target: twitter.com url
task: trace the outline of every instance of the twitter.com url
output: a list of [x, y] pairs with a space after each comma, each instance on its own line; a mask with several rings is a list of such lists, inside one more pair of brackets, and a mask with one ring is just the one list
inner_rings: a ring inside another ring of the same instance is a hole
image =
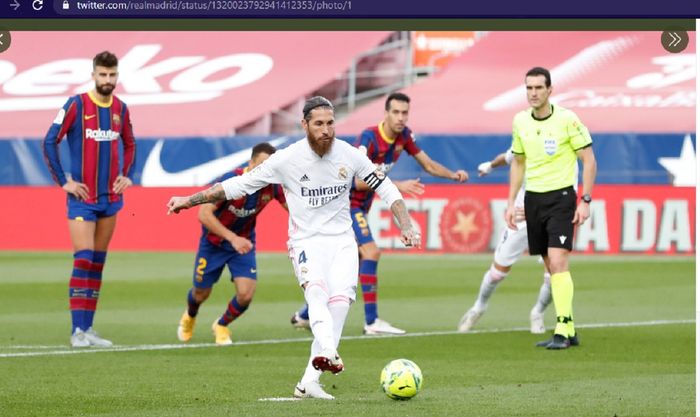
[[124, 13], [132, 14], [170, 12], [200, 12], [204, 13], [211, 12], [219, 13], [224, 12], [254, 12], [277, 11], [337, 12], [352, 11], [352, 0], [214, 0], [195, 1], [179, 0], [159, 0], [123, 1], [101, 0], [67, 0], [60, 3], [59, 10], [67, 14], [92, 14], [101, 12], [107, 14], [113, 13], [117, 14]]

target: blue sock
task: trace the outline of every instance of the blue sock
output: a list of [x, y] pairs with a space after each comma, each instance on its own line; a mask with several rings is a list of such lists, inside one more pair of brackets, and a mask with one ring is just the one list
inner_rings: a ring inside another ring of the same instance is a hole
[[102, 273], [107, 253], [102, 251], [95, 251], [93, 254], [91, 271], [88, 275], [88, 280], [90, 289], [88, 291], [88, 300], [87, 307], [85, 311], [85, 316], [84, 325], [86, 330], [93, 326], [94, 318], [101, 287]]
[[305, 304], [298, 312], [299, 317], [305, 320], [309, 320], [309, 315], [308, 310], [309, 312], [308, 305], [309, 304]]
[[234, 296], [228, 305], [226, 310], [223, 315], [219, 318], [218, 324], [222, 326], [226, 326], [241, 315], [247, 310], [248, 306], [241, 306], [236, 297]]
[[377, 299], [377, 276], [376, 274], [378, 261], [373, 260], [361, 260], [359, 270], [359, 280], [361, 285], [365, 312], [365, 320], [367, 325], [374, 323], [378, 316]]
[[189, 317], [195, 317], [197, 316], [200, 305], [200, 304], [196, 302], [193, 296], [193, 289], [189, 289], [191, 290], [188, 293], [187, 299], [188, 309], [187, 309]]
[[92, 264], [93, 250], [81, 250], [74, 253], [73, 268], [69, 285], [69, 299], [72, 325], [71, 334], [75, 332], [76, 328], [80, 328], [83, 330], [88, 330], [85, 326], [85, 313], [87, 298], [87, 280]]

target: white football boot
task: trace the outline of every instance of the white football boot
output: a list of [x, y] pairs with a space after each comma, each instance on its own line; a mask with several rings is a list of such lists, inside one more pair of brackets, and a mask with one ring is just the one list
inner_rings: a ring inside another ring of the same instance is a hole
[[393, 326], [389, 323], [381, 319], [377, 318], [372, 324], [364, 326], [363, 334], [368, 335], [401, 335], [406, 333], [406, 331], [402, 329], [397, 328]]
[[458, 325], [458, 332], [464, 333], [470, 331], [477, 322], [484, 312], [485, 311], [479, 311], [472, 307], [464, 314], [460, 321]]
[[84, 334], [90, 345], [90, 346], [103, 347], [112, 347], [113, 343], [106, 339], [99, 337], [97, 333], [96, 333], [91, 326]]
[[324, 391], [319, 382], [313, 381], [302, 385], [301, 382], [297, 384], [294, 390], [294, 397], [299, 398], [315, 398], [329, 400], [333, 400], [336, 398]]
[[76, 328], [74, 332], [70, 338], [71, 347], [76, 348], [80, 348], [89, 347], [90, 343], [87, 338], [85, 333], [81, 328]]

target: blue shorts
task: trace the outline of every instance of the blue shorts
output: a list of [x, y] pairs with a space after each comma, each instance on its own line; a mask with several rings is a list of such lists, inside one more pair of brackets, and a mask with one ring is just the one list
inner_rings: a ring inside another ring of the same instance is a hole
[[366, 218], [366, 213], [362, 209], [356, 208], [351, 208], [352, 225], [355, 235], [358, 246], [373, 242], [374, 240], [370, 230], [369, 225]]
[[197, 288], [211, 288], [219, 279], [226, 265], [231, 273], [231, 281], [235, 277], [244, 277], [252, 279], [257, 279], [257, 271], [255, 249], [245, 254], [240, 254], [232, 250], [224, 249], [213, 245], [206, 240], [200, 242], [199, 248], [196, 257], [195, 266], [193, 274], [193, 286]]
[[115, 202], [93, 203], [86, 203], [69, 197], [67, 203], [67, 215], [69, 220], [93, 221], [93, 222], [100, 218], [110, 217], [117, 214], [123, 207], [123, 199]]

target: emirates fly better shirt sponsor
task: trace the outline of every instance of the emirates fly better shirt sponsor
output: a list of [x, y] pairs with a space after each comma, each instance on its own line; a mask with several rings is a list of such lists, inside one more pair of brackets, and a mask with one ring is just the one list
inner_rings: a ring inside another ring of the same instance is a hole
[[329, 152], [321, 158], [311, 149], [306, 137], [270, 156], [265, 162], [246, 174], [231, 178], [221, 183], [225, 191], [227, 199], [235, 199], [255, 191], [269, 184], [283, 184], [286, 199], [289, 209], [289, 240], [303, 239], [317, 234], [332, 235], [341, 234], [351, 229], [350, 205], [349, 194], [354, 176], [365, 180], [389, 206], [395, 201], [401, 198], [401, 194], [393, 183], [380, 172], [376, 171], [374, 164], [358, 149], [336, 138]]

